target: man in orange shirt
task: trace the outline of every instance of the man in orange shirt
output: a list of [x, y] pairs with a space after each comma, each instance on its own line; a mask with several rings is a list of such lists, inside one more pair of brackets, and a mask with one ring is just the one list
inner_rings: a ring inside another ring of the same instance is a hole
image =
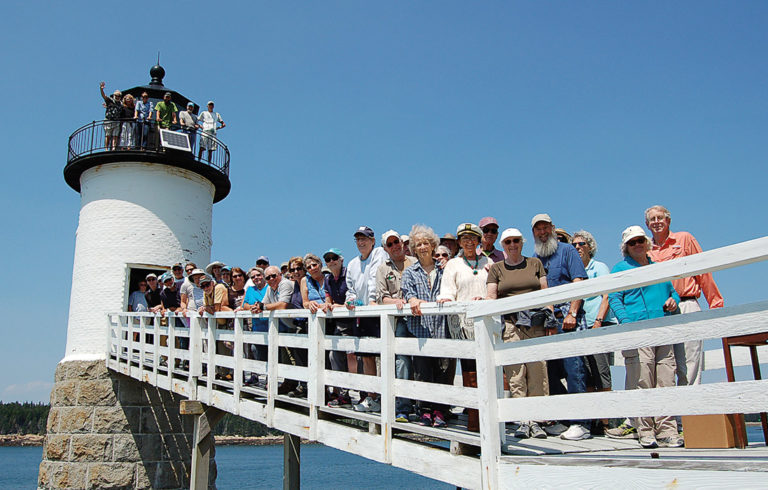
[[[671, 214], [664, 206], [656, 205], [645, 210], [646, 225], [653, 235], [651, 257], [654, 262], [661, 262], [702, 252], [700, 245], [694, 237], [688, 232], [670, 232]], [[672, 281], [675, 288], [681, 299], [679, 306], [681, 313], [687, 313], [701, 311], [698, 301], [699, 296], [703, 293], [708, 303], [710, 309], [724, 307], [724, 300], [710, 272], [701, 275], [679, 279]], [[677, 385], [689, 385], [700, 384], [703, 365], [703, 341], [690, 341], [682, 344], [676, 344], [674, 348], [677, 365]]]

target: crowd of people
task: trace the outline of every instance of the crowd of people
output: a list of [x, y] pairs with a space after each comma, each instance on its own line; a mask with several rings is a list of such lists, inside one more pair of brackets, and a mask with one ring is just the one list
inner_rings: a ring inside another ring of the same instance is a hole
[[[626, 227], [620, 241], [623, 260], [611, 268], [595, 259], [598, 249], [594, 235], [582, 229], [571, 233], [556, 227], [548, 214], [536, 214], [530, 222], [535, 254], [529, 257], [521, 255], [526, 235], [517, 228], [500, 229], [497, 219], [488, 216], [475, 223], [460, 223], [455, 233], [439, 237], [430, 226], [414, 225], [406, 236], [389, 229], [377, 239], [372, 229], [363, 225], [353, 232], [358, 254], [345, 265], [341, 250], [332, 247], [320, 257], [310, 253], [277, 266], [262, 255], [248, 271], [215, 261], [202, 270], [195, 263], [176, 264], [158, 278], [150, 273], [129, 298], [129, 311], [179, 312], [249, 311], [254, 314], [281, 309], [307, 309], [311, 314], [376, 304], [410, 308], [410, 315], [396, 318], [395, 337], [474, 339], [474, 322], [462, 315], [423, 315], [422, 304], [493, 300], [580, 281], [701, 252], [699, 244], [690, 233], [670, 231], [671, 215], [665, 207], [656, 205], [645, 211], [645, 222], [651, 237], [638, 225]], [[710, 273], [504, 315], [504, 343], [592, 328], [599, 328], [699, 310], [698, 299], [703, 292], [711, 308], [723, 307], [723, 299]], [[611, 390], [612, 354], [604, 353], [504, 366], [505, 388], [513, 398]], [[515, 438], [558, 436], [567, 440], [587, 439], [597, 432], [616, 438], [636, 438], [645, 448], [683, 446], [674, 416], [628, 419], [612, 428], [607, 420], [518, 420]], [[623, 350], [626, 369], [625, 389], [639, 389], [700, 383], [703, 360], [701, 341], [681, 344]], [[477, 386], [476, 360], [395, 355], [396, 378], [453, 385], [459, 363], [464, 386]], [[396, 421], [444, 427], [451, 417], [450, 406], [398, 397], [395, 405]], [[379, 317], [335, 318], [331, 315], [325, 321], [326, 335], [380, 337]], [[375, 354], [332, 351], [326, 358], [327, 369], [377, 375]], [[380, 394], [362, 392], [354, 405], [348, 389], [333, 387], [326, 391], [328, 405], [366, 412], [380, 411]], [[307, 366], [306, 349], [279, 348], [280, 362]], [[307, 333], [309, 322], [306, 318], [280, 320], [280, 332]], [[293, 397], [307, 396], [304, 384], [286, 379], [278, 391]], [[267, 361], [267, 346], [247, 344], [246, 357]], [[261, 318], [246, 319], [245, 329], [267, 332], [268, 320]], [[467, 430], [479, 431], [477, 410], [467, 409]], [[257, 373], [246, 373], [245, 385], [262, 384]], [[220, 343], [216, 352], [231, 355], [232, 344]], [[221, 328], [231, 328], [231, 321], [218, 319]], [[231, 380], [231, 371], [216, 375]]]
[[187, 135], [193, 154], [197, 143], [198, 131], [200, 136], [197, 158], [202, 160], [204, 152], [207, 152], [207, 161], [211, 163], [212, 155], [218, 146], [216, 137], [217, 131], [226, 126], [220, 114], [214, 111], [214, 101], [208, 100], [206, 110], [196, 115], [194, 102], [189, 101], [185, 110], [180, 110], [172, 100], [172, 92], [164, 92], [163, 100], [156, 103], [150, 100], [149, 95], [145, 90], [138, 101], [130, 94], [123, 95], [120, 90], [115, 90], [110, 97], [104, 92], [105, 82], [100, 82], [100, 91], [105, 111], [104, 133], [105, 135], [104, 148], [110, 151], [121, 149], [153, 149], [159, 147], [159, 134], [157, 129], [175, 130]]

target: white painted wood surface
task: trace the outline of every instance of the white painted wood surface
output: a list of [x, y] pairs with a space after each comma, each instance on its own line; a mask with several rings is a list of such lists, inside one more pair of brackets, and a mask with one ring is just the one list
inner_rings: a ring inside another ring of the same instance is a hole
[[[629, 466], [619, 474], [604, 467], [584, 469], [586, 459], [570, 467], [562, 453], [605, 450], [628, 451], [618, 442], [592, 440], [573, 442], [554, 440], [550, 449], [516, 447], [530, 458], [511, 465], [500, 449], [507, 441], [505, 421], [525, 419], [585, 419], [637, 416], [754, 412], [768, 405], [768, 381], [758, 381], [516, 399], [503, 398], [501, 369], [503, 365], [603, 352], [768, 331], [768, 301], [758, 303], [506, 344], [501, 342], [499, 314], [572, 299], [763, 260], [768, 256], [768, 237], [678, 260], [504, 300], [423, 305], [424, 314], [455, 314], [466, 312], [476, 319], [474, 340], [393, 338], [396, 318], [409, 314], [408, 308], [398, 312], [393, 306], [374, 306], [314, 315], [305, 310], [283, 310], [255, 316], [268, 319], [269, 332], [243, 332], [243, 319], [255, 317], [245, 312], [190, 317], [190, 328], [158, 327], [149, 323], [153, 314], [121, 313], [108, 316], [107, 364], [109, 368], [224, 410], [312, 440], [467, 488], [500, 488], [573, 482], [579, 474], [586, 486], [603, 484], [625, 485], [632, 481], [654, 484], [700, 485], [712, 477], [706, 462], [696, 455], [696, 463], [671, 470]], [[395, 380], [394, 359], [395, 354], [477, 359], [478, 388]], [[480, 435], [394, 422], [394, 399], [398, 396], [480, 409]], [[325, 407], [325, 386], [338, 386], [382, 394], [382, 414], [359, 413]], [[381, 354], [381, 375], [375, 376], [325, 370], [325, 359], [330, 350]], [[380, 317], [383, 339], [324, 336], [324, 320], [328, 318]], [[480, 458], [453, 455], [445, 449], [399, 439], [401, 431], [434, 435], [481, 445]], [[286, 378], [308, 381], [308, 399], [293, 399], [277, 394], [279, 380]], [[308, 367], [278, 364], [278, 346], [308, 349]], [[278, 319], [308, 317], [310, 324], [309, 335], [278, 333]], [[243, 354], [243, 344], [267, 344], [269, 362], [249, 360]], [[268, 389], [242, 386], [245, 372], [267, 373]], [[372, 432], [336, 423], [334, 416], [357, 418], [378, 428]], [[706, 369], [723, 369], [722, 350], [706, 352]], [[234, 355], [216, 355], [215, 340], [234, 342]], [[748, 349], [732, 348], [735, 365], [749, 365]], [[733, 466], [744, 470], [736, 475], [748, 486], [756, 481], [752, 467]], [[234, 370], [232, 382], [214, 379], [217, 367]], [[189, 359], [189, 370], [175, 368], [176, 378], [169, 376], [176, 359]], [[216, 318], [234, 318], [234, 330], [217, 328]], [[190, 337], [190, 351], [175, 348], [175, 338]], [[160, 335], [169, 335], [169, 346], [159, 346]], [[145, 342], [147, 333], [155, 335], [152, 343]], [[167, 357], [169, 367], [160, 365]]]

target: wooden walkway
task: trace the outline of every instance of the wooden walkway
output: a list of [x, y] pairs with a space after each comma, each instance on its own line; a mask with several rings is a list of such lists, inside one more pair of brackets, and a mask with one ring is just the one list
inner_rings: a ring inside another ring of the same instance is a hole
[[[502, 343], [500, 315], [761, 261], [768, 260], [768, 236], [700, 254], [510, 298], [444, 305], [424, 304], [421, 309], [425, 315], [464, 315], [475, 320], [475, 340], [395, 338], [397, 318], [410, 314], [408, 307], [400, 311], [391, 306], [372, 306], [314, 315], [306, 310], [283, 310], [257, 315], [269, 322], [268, 332], [251, 332], [243, 327], [251, 313], [190, 314], [188, 327], [161, 325], [160, 318], [148, 313], [113, 313], [108, 316], [107, 368], [178, 394], [208, 408], [243, 416], [284, 432], [441, 481], [465, 488], [603, 488], [607, 487], [676, 488], [768, 488], [768, 451], [763, 443], [739, 450], [641, 449], [636, 440], [616, 440], [598, 437], [581, 441], [567, 441], [557, 438], [517, 440], [510, 431], [512, 420], [562, 420], [660, 416], [671, 413], [685, 415], [756, 413], [768, 407], [768, 380], [709, 383], [703, 385], [523, 398], [505, 398], [502, 385], [502, 366], [691, 341], [768, 332], [768, 301], [509, 343]], [[395, 355], [477, 359], [477, 388], [395, 379]], [[462, 408], [479, 408], [480, 432], [467, 432], [463, 415], [449, 421], [449, 427], [439, 429], [394, 421], [396, 396]], [[333, 386], [381, 394], [381, 413], [364, 413], [326, 406], [326, 388]], [[381, 358], [380, 373], [376, 377], [325, 369], [328, 351], [371, 353]], [[376, 317], [381, 321], [381, 338], [334, 337], [324, 335], [326, 318]], [[278, 385], [284, 378], [307, 383], [307, 398], [293, 398], [278, 393]], [[307, 350], [307, 366], [277, 363], [280, 348]], [[308, 335], [280, 333], [279, 323], [288, 318], [309, 318]], [[268, 347], [268, 361], [249, 360], [242, 354], [256, 344]], [[249, 372], [268, 378], [268, 386], [248, 386], [242, 381]], [[216, 354], [215, 342], [230, 342], [234, 345], [231, 355]], [[211, 372], [231, 372], [231, 381], [211, 379]], [[220, 329], [216, 319], [230, 318], [235, 330]], [[179, 349], [176, 339], [187, 338], [189, 348]], [[734, 358], [734, 364], [745, 364], [749, 360], [743, 355]], [[186, 369], [167, 369], [180, 364]]]

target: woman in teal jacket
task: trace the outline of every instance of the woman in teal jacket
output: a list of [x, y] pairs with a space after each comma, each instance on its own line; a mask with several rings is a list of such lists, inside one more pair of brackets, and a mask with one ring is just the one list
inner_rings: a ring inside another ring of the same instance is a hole
[[[675, 310], [680, 299], [670, 281], [609, 294], [610, 306], [621, 324], [660, 317], [671, 314]], [[625, 389], [644, 389], [671, 386], [675, 385], [676, 364], [672, 345], [664, 345], [626, 350], [622, 352], [625, 359], [626, 376]], [[633, 419], [632, 424], [636, 427], [640, 443], [644, 448], [667, 447], [681, 447], [684, 441], [679, 437], [675, 418], [670, 416], [646, 417]], [[650, 240], [640, 226], [629, 226], [622, 234], [622, 252], [625, 260], [615, 265], [612, 272], [618, 272], [652, 264], [648, 254], [651, 247]]]

